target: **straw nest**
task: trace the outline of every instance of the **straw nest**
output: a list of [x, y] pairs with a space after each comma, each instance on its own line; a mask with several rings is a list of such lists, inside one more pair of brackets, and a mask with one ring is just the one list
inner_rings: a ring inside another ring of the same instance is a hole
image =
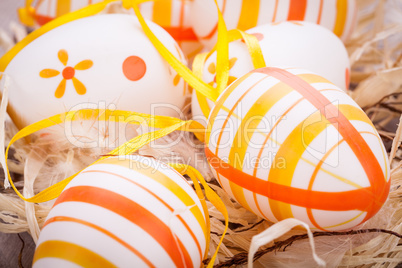
[[[327, 262], [327, 267], [395, 267], [402, 262], [402, 213], [402, 152], [399, 148], [402, 141], [402, 55], [402, 4], [397, 0], [358, 0], [359, 9], [358, 26], [350, 42], [346, 44], [352, 65], [350, 95], [365, 111], [374, 123], [384, 143], [392, 161], [391, 188], [389, 199], [377, 215], [353, 231], [332, 233], [314, 233], [314, 239], [317, 255]], [[13, 146], [9, 166], [18, 189], [27, 197], [84, 168], [100, 156], [108, 152], [110, 148], [101, 147], [94, 149], [75, 148], [65, 140], [64, 131], [59, 127], [48, 130], [54, 132], [51, 140], [44, 136], [39, 136], [30, 143], [21, 140]], [[230, 216], [229, 230], [220, 249], [216, 266], [221, 267], [247, 264], [247, 254], [253, 236], [270, 227], [270, 223], [259, 218], [236, 203], [217, 185], [205, 160], [193, 156], [202, 154], [202, 146], [194, 146], [193, 142], [197, 143], [191, 134], [185, 134], [181, 141], [167, 150], [154, 150], [149, 145], [139, 150], [139, 154], [151, 156], [166, 162], [183, 162], [196, 166], [209, 181], [211, 186], [220, 196], [226, 205]], [[28, 231], [36, 242], [52, 203], [34, 204], [25, 203], [1, 182], [0, 187], [0, 232], [15, 233]], [[254, 258], [256, 267], [313, 267], [317, 265], [313, 258], [309, 241], [305, 231], [293, 230], [259, 249]], [[211, 253], [215, 250], [224, 229], [223, 216], [208, 202], [211, 219]], [[99, 139], [100, 132], [96, 133], [81, 124], [76, 124], [77, 131], [88, 139]], [[1, 138], [6, 144], [17, 131], [11, 122], [1, 115], [0, 119], [5, 120], [6, 128], [5, 136]], [[0, 30], [0, 45], [5, 51], [13, 46], [13, 40]], [[25, 36], [25, 29], [14, 24], [12, 28], [17, 41]], [[177, 132], [156, 141], [161, 144], [171, 142], [181, 135]], [[108, 134], [111, 141], [117, 132]], [[109, 12], [116, 12], [116, 7], [110, 7]], [[185, 114], [190, 115], [188, 107]]]

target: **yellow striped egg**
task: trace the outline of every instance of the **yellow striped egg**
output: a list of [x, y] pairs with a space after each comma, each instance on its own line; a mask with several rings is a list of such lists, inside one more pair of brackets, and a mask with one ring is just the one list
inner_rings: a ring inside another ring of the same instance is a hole
[[[10, 115], [19, 128], [57, 114], [71, 110], [78, 110], [86, 106], [131, 111], [143, 113], [171, 116], [177, 116], [178, 112], [170, 107], [181, 109], [184, 104], [187, 88], [187, 84], [168, 64], [154, 47], [143, 31], [136, 17], [124, 14], [109, 14], [89, 17], [69, 22], [51, 30], [43, 34], [24, 46], [25, 42], [19, 44], [16, 48], [23, 48], [14, 56], [7, 54], [0, 60], [0, 70], [10, 77], [9, 96], [10, 103], [9, 110]], [[151, 29], [158, 39], [162, 41], [169, 51], [185, 65], [186, 61], [181, 50], [169, 34], [156, 24], [149, 22]], [[11, 55], [16, 50], [10, 50]]]
[[[37, 0], [33, 6], [33, 11], [34, 11], [32, 15], [35, 21], [39, 25], [43, 25], [56, 18], [66, 14], [70, 12], [78, 10], [92, 4], [98, 3], [104, 0]], [[30, 0], [25, 0], [28, 1]]]
[[[186, 0], [160, 0], [156, 1], [146, 2], [140, 5], [140, 9], [142, 14], [145, 18], [150, 20], [162, 27], [176, 40], [187, 56], [192, 57], [202, 49], [202, 45], [198, 41], [197, 37], [192, 29], [189, 10], [190, 8], [190, 2]], [[37, 24], [42, 25], [56, 18], [68, 13], [85, 7], [91, 4], [102, 2], [104, 0], [40, 0], [35, 2], [34, 8], [33, 17]], [[133, 14], [132, 10], [129, 11]]]
[[[333, 32], [344, 41], [348, 40], [352, 33], [356, 23], [356, 16], [357, 8], [355, 0], [253, 0], [217, 0], [228, 29], [234, 29], [247, 30], [258, 25], [274, 22], [278, 22], [295, 20], [312, 22], [323, 26]], [[210, 50], [217, 40], [217, 26], [218, 18], [214, 1], [208, 0], [194, 0], [191, 9], [192, 24], [194, 30], [200, 41], [204, 43]]]
[[387, 198], [390, 185], [390, 169], [385, 148], [375, 128], [368, 117], [346, 93], [317, 74], [301, 69], [284, 69], [267, 67], [255, 70], [241, 77], [228, 87], [219, 98], [209, 117], [205, 152], [211, 166], [216, 172], [217, 179], [224, 190], [244, 207], [258, 215], [272, 222], [294, 217], [305, 222], [315, 230], [333, 231], [351, 228], [360, 224], [372, 217], [381, 207]]
[[131, 156], [123, 160], [117, 157], [105, 159], [85, 169], [68, 184], [56, 201], [47, 218], [41, 231], [33, 261], [33, 267], [196, 267], [200, 267], [205, 254], [208, 237], [206, 219], [202, 205], [195, 192], [182, 175], [164, 164], [152, 159], [139, 156]]
[[[310, 70], [324, 77], [342, 89], [346, 90], [349, 86], [349, 74], [350, 66], [348, 54], [342, 42], [333, 33], [321, 26], [307, 22], [299, 22], [294, 21], [290, 22], [275, 23], [258, 26], [246, 32], [254, 35], [259, 41], [262, 53], [267, 66], [286, 67], [296, 67]], [[229, 84], [239, 77], [244, 75], [254, 69], [250, 55], [244, 42], [240, 40], [229, 44]], [[194, 119], [205, 123], [207, 117], [213, 104], [200, 94], [193, 91], [192, 108]], [[203, 70], [203, 80], [207, 83], [214, 86], [216, 85], [216, 51], [206, 61]]]

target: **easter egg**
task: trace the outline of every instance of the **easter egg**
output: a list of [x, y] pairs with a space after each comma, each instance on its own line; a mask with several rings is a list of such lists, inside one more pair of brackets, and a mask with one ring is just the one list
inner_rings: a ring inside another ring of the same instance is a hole
[[43, 25], [56, 18], [71, 12], [85, 7], [91, 4], [102, 2], [104, 0], [38, 0], [33, 6], [33, 17], [37, 24]]
[[[228, 29], [235, 29], [246, 30], [266, 23], [288, 21], [294, 20], [301, 21], [307, 21], [321, 25], [333, 32], [343, 40], [347, 40], [350, 36], [356, 24], [356, 16], [357, 8], [355, 0], [256, 0], [217, 0]], [[194, 0], [191, 9], [191, 15], [193, 28], [200, 41], [204, 43], [209, 50], [216, 43], [217, 37], [217, 29], [218, 17], [214, 1], [210, 0]]]
[[[144, 17], [145, 18], [150, 20], [162, 27], [176, 40], [186, 55], [190, 58], [199, 52], [203, 47], [198, 40], [191, 26], [190, 16], [190, 2], [186, 0], [160, 0], [156, 1], [151, 1], [140, 4], [140, 10]], [[32, 16], [35, 22], [39, 25], [43, 25], [54, 19], [63, 15], [80, 9], [92, 4], [102, 2], [103, 0], [42, 0], [36, 2], [33, 6]], [[129, 10], [128, 13], [134, 14], [133, 10]]]
[[140, 6], [141, 13], [144, 17], [154, 22], [162, 27], [176, 40], [186, 56], [190, 59], [192, 58], [202, 50], [203, 46], [199, 41], [193, 30], [191, 22], [190, 11], [191, 1], [185, 0], [160, 0], [156, 1], [152, 1], [143, 3]]
[[86, 168], [70, 182], [57, 199], [47, 218], [41, 231], [33, 261], [33, 267], [196, 267], [200, 267], [206, 250], [207, 232], [206, 218], [201, 204], [195, 192], [182, 175], [164, 164], [153, 159], [137, 156], [131, 156], [123, 160], [117, 157], [102, 160]]
[[[143, 113], [171, 116], [177, 116], [184, 103], [187, 85], [160, 55], [145, 34], [135, 16], [119, 14], [110, 14], [88, 17], [70, 22], [53, 29], [35, 39], [20, 50], [5, 67], [4, 73], [11, 78], [9, 90], [10, 107], [9, 111], [12, 118], [18, 126], [22, 127], [46, 118], [50, 116], [72, 110], [80, 109], [90, 104], [105, 108], [132, 111]], [[177, 44], [166, 31], [155, 24], [149, 22], [151, 29], [173, 55], [186, 65], [186, 60]], [[10, 55], [6, 54], [3, 59], [8, 59]], [[0, 60], [0, 68], [5, 66]]]
[[354, 227], [364, 222], [377, 213], [387, 198], [390, 185], [390, 170], [387, 154], [381, 139], [369, 118], [347, 94], [324, 78], [314, 73], [301, 69], [284, 69], [268, 67], [252, 71], [238, 79], [221, 94], [209, 117], [205, 152], [211, 167], [215, 170], [217, 179], [224, 190], [244, 207], [258, 215], [272, 222], [277, 222], [287, 218], [296, 218], [306, 223], [314, 230], [336, 231]]
[[[348, 54], [342, 42], [333, 33], [321, 26], [307, 22], [299, 22], [294, 21], [290, 22], [275, 23], [258, 26], [247, 31], [258, 39], [265, 62], [267, 66], [284, 67], [294, 67], [308, 69], [324, 77], [342, 89], [348, 89], [349, 85], [349, 74], [350, 66]], [[229, 44], [229, 83], [242, 76], [254, 69], [250, 55], [245, 43], [239, 40]], [[211, 101], [207, 101], [200, 93], [193, 92], [192, 108], [194, 119], [204, 122], [213, 104]], [[206, 60], [203, 72], [203, 80], [207, 83], [214, 86], [216, 85], [216, 51]]]

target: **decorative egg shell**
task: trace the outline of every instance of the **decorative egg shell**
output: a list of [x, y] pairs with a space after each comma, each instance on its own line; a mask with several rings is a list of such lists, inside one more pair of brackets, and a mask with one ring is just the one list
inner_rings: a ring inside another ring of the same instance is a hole
[[[290, 22], [275, 23], [258, 26], [246, 32], [256, 36], [259, 41], [260, 47], [267, 66], [284, 67], [294, 67], [308, 69], [324, 77], [342, 89], [348, 89], [349, 85], [349, 76], [350, 64], [348, 54], [342, 42], [333, 33], [321, 26], [307, 22], [299, 22], [294, 21]], [[242, 76], [254, 69], [250, 55], [244, 42], [239, 40], [229, 44], [229, 58], [230, 64], [229, 79], [229, 83]], [[214, 102], [208, 100], [200, 94], [194, 91], [193, 94], [192, 104], [193, 118], [204, 124]], [[216, 51], [206, 60], [203, 72], [203, 79], [207, 84], [215, 85], [216, 77]]]
[[162, 27], [176, 40], [186, 56], [190, 59], [192, 58], [202, 50], [203, 46], [199, 41], [193, 30], [191, 22], [190, 11], [191, 1], [185, 0], [159, 0], [142, 3], [140, 9], [143, 16], [151, 20]]
[[[312, 22], [323, 26], [332, 31], [344, 41], [349, 38], [356, 24], [356, 18], [357, 8], [355, 0], [253, 0], [218, 0], [219, 6], [225, 20], [228, 30], [233, 29], [247, 30], [256, 26], [268, 23], [295, 20]], [[215, 4], [213, 0], [194, 0], [191, 9], [191, 15], [193, 28], [200, 41], [204, 43], [208, 49], [211, 49], [216, 42], [217, 38], [217, 28], [218, 18]]]
[[[78, 105], [91, 103], [108, 108], [169, 116], [177, 116], [180, 109], [184, 103], [187, 85], [168, 64], [156, 50], [143, 31], [135, 16], [119, 14], [93, 16], [73, 21], [58, 27], [42, 35], [23, 48], [9, 63], [4, 72], [12, 78], [9, 89], [10, 115], [19, 127], [39, 121], [53, 115], [70, 110], [75, 110]], [[148, 22], [154, 33], [174, 55], [186, 64], [183, 54], [177, 44], [167, 32], [155, 24]]]
[[[190, 2], [186, 0], [159, 0], [157, 1], [147, 2], [140, 4], [140, 9], [142, 14], [145, 18], [150, 20], [162, 27], [179, 43], [185, 54], [191, 57], [200, 51], [203, 47], [199, 42], [191, 26], [190, 16]], [[40, 26], [56, 18], [68, 13], [102, 1], [103, 0], [42, 0], [37, 2], [35, 6], [34, 19]], [[132, 10], [128, 11], [133, 14]]]
[[195, 192], [182, 175], [164, 164], [149, 158], [132, 155], [129, 159], [111, 158], [105, 159], [87, 168], [71, 181], [59, 196], [49, 214], [41, 231], [33, 261], [33, 267], [121, 267], [200, 267], [206, 250], [207, 232], [206, 218], [201, 204]]
[[104, 0], [38, 0], [33, 6], [35, 11], [33, 15], [34, 19], [39, 25], [43, 25], [56, 18], [66, 14], [80, 9], [92, 4], [98, 3]]
[[302, 69], [283, 69], [269, 67], [255, 70], [238, 79], [223, 92], [210, 114], [206, 139], [206, 155], [211, 166], [216, 172], [217, 179], [225, 191], [247, 209], [268, 220], [274, 222], [293, 217], [303, 221], [315, 230], [335, 231], [351, 228], [360, 224], [373, 216], [381, 207], [387, 198], [390, 185], [390, 169], [386, 151], [376, 130], [368, 117], [348, 95], [337, 87], [320, 76]]

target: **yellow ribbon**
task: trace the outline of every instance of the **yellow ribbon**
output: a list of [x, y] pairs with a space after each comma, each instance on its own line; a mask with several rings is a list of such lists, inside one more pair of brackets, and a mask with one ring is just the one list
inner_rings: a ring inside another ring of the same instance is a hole
[[188, 84], [206, 97], [214, 101], [216, 101], [220, 94], [226, 87], [229, 75], [228, 51], [227, 32], [223, 17], [219, 9], [217, 2], [215, 1], [218, 11], [219, 26], [218, 27], [218, 41], [217, 50], [219, 54], [217, 61], [219, 67], [218, 68], [220, 75], [217, 79], [217, 89], [215, 89], [210, 85], [207, 84], [197, 76], [195, 76], [191, 70], [177, 59], [157, 38], [152, 32], [148, 26], [140, 12], [138, 5], [138, 1], [134, 0], [123, 0], [123, 7], [127, 9], [133, 8], [142, 27], [144, 32], [161, 55], [170, 65]]
[[[5, 156], [7, 160], [10, 146], [20, 139], [28, 136], [40, 130], [65, 122], [92, 118], [97, 117], [97, 121], [106, 121], [121, 122], [138, 125], [145, 122], [151, 127], [160, 129], [156, 131], [143, 134], [134, 138], [113, 150], [108, 155], [101, 158], [94, 162], [95, 163], [102, 159], [116, 155], [127, 155], [132, 153], [152, 141], [167, 135], [175, 130], [188, 131], [194, 131], [203, 140], [203, 136], [200, 132], [204, 129], [202, 125], [197, 122], [192, 120], [186, 121], [171, 117], [163, 116], [152, 116], [144, 114], [132, 112], [122, 111], [98, 110], [85, 109], [77, 111], [72, 111], [50, 117], [28, 126], [19, 131], [11, 140], [6, 150]], [[11, 178], [8, 166], [5, 167], [7, 173], [8, 179], [12, 187], [19, 197], [25, 201], [35, 203], [42, 203], [57, 198], [64, 188], [79, 172], [53, 185], [30, 198], [25, 198], [16, 188]]]
[[35, 12], [35, 8], [32, 5], [32, 4], [34, 0], [26, 0], [25, 7], [19, 8], [17, 11], [20, 21], [25, 25], [29, 27], [33, 27], [35, 24], [34, 16]]
[[[221, 199], [208, 185], [203, 177], [200, 172], [191, 166], [183, 164], [168, 164], [172, 167], [177, 170], [180, 174], [184, 175], [188, 175], [191, 179], [193, 181], [196, 192], [201, 201], [204, 199], [199, 183], [203, 186], [206, 196], [213, 205], [221, 212], [225, 219], [225, 228], [214, 254], [211, 259], [207, 267], [212, 268], [218, 253], [219, 248], [222, 243], [228, 228], [229, 216], [226, 207]], [[208, 209], [206, 208], [206, 204], [202, 204], [205, 205], [204, 211], [205, 215], [208, 215]], [[208, 221], [207, 226], [208, 230], [210, 230], [210, 224]], [[209, 244], [209, 241], [206, 243]]]

